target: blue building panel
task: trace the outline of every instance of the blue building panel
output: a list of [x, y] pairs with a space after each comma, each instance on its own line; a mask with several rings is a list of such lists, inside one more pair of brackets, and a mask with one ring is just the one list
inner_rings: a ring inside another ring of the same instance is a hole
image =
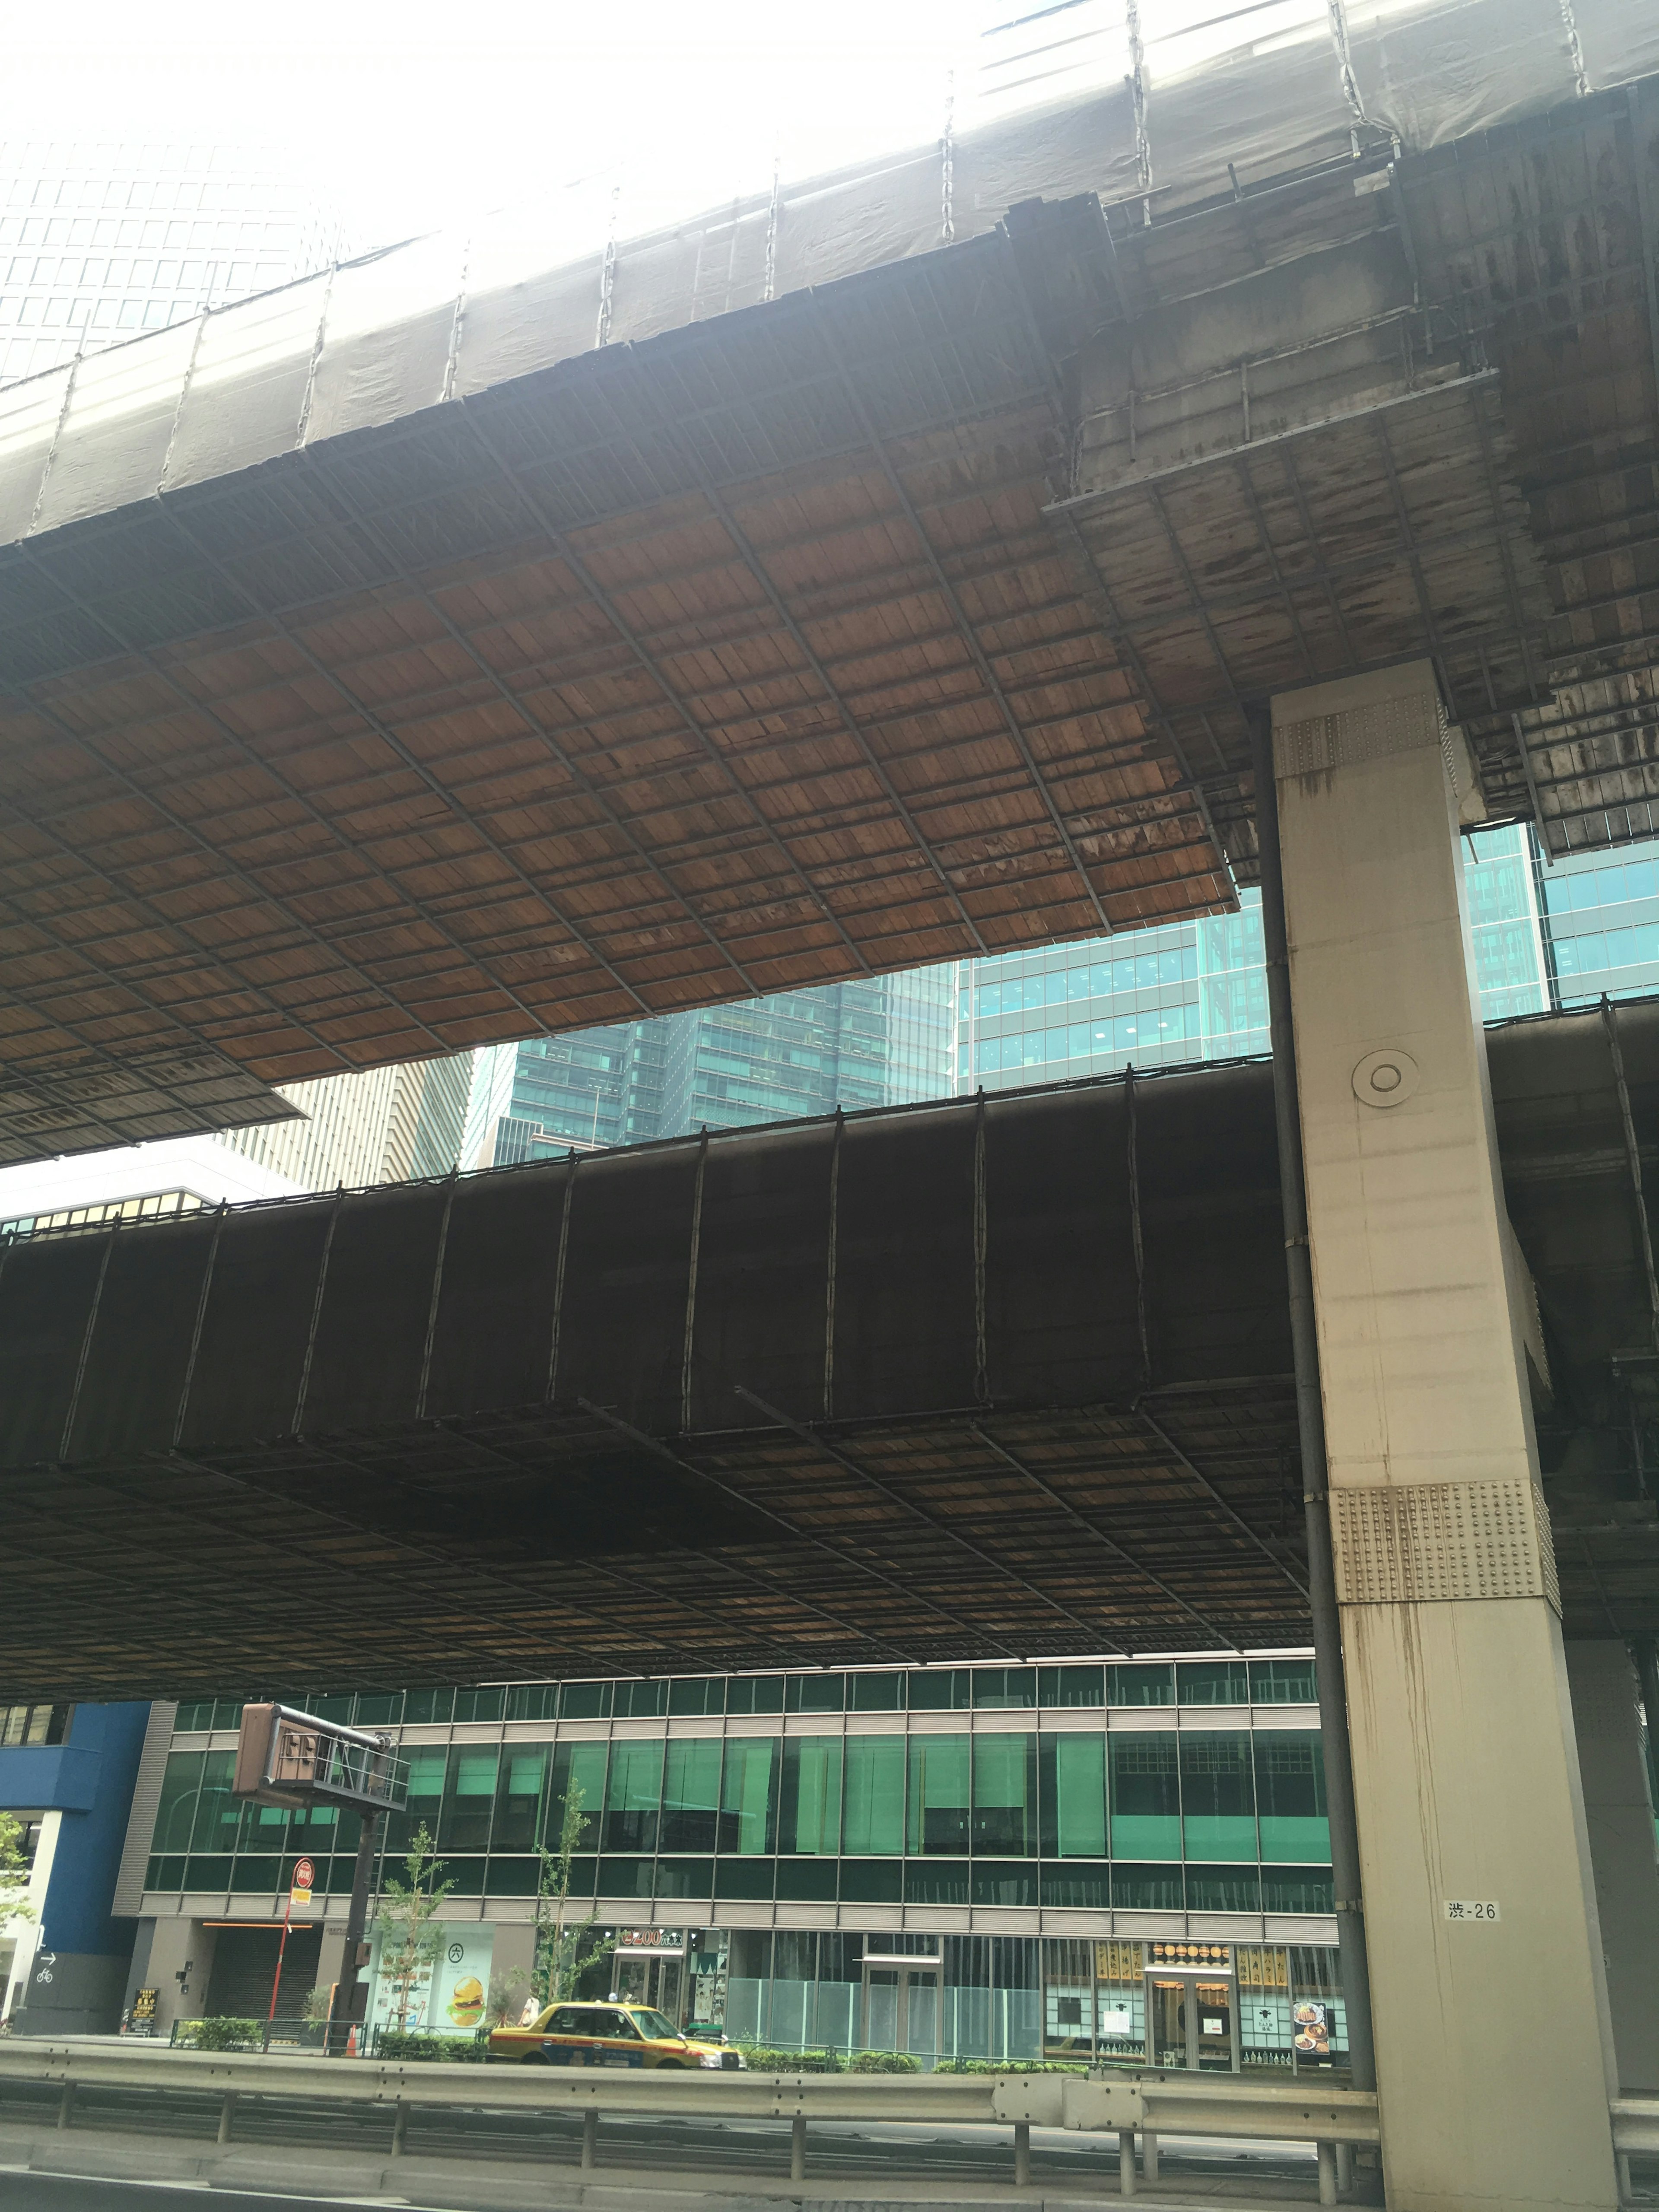
[[[55, 1747], [24, 1747], [0, 1749], [0, 1810], [37, 1813], [52, 1809], [86, 1814], [93, 1809], [103, 1764], [101, 1753], [80, 1744], [66, 1744]], [[102, 1710], [90, 1707], [81, 1709], [88, 1713]]]
[[74, 1706], [64, 1742], [0, 1747], [0, 1806], [38, 1819], [57, 1814], [42, 1905], [13, 2013], [32, 2033], [95, 2033], [115, 2027], [137, 1923], [112, 1916], [114, 1893], [150, 1710], [147, 1702]]

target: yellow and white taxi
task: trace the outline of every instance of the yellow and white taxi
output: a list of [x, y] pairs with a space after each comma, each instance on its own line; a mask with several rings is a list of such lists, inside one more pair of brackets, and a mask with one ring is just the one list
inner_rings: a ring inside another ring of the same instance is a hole
[[686, 2038], [659, 2010], [632, 2003], [567, 2002], [550, 2006], [526, 2024], [495, 2028], [489, 2038], [490, 2059], [573, 2067], [738, 2069], [745, 2065], [741, 2053], [734, 2049]]

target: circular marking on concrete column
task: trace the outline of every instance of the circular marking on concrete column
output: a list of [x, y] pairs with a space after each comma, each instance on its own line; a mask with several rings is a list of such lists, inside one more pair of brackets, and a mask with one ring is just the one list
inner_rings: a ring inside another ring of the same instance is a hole
[[1390, 1108], [1406, 1102], [1415, 1093], [1420, 1080], [1420, 1071], [1413, 1056], [1398, 1048], [1384, 1048], [1367, 1054], [1355, 1065], [1351, 1081], [1355, 1096], [1363, 1103], [1374, 1108]]

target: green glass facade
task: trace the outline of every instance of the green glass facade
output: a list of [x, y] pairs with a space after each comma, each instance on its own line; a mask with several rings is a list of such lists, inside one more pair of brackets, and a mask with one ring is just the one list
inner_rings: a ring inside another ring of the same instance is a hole
[[[390, 1860], [423, 1823], [454, 1886], [446, 1916], [493, 1929], [497, 1957], [529, 1911], [542, 1847], [556, 1844], [569, 1794], [580, 1798], [574, 1888], [606, 1928], [651, 1928], [665, 1964], [619, 1949], [612, 1974], [641, 1995], [746, 2039], [908, 2049], [921, 2058], [1146, 2054], [1159, 2028], [1155, 1978], [1222, 1959], [1238, 2000], [1233, 2063], [1293, 2068], [1292, 1997], [1327, 2002], [1340, 2024], [1315, 1668], [1306, 1652], [1269, 1656], [530, 1683], [295, 1699], [338, 1721], [394, 1730], [408, 1772], [408, 1805], [385, 1839]], [[200, 1922], [276, 1920], [295, 1857], [305, 1854], [337, 1915], [351, 1880], [356, 1820], [242, 1807], [228, 1795], [240, 1699], [181, 1705], [161, 1785], [143, 1912]]]
[[[1290, 1657], [551, 1683], [318, 1698], [325, 1717], [398, 1729], [408, 1765], [408, 1807], [387, 1838], [394, 1853], [422, 1822], [434, 1836], [459, 1897], [526, 1896], [534, 1887], [535, 1850], [555, 1843], [568, 1792], [581, 1793], [580, 1890], [602, 1899], [831, 1902], [1316, 1914], [1329, 1909], [1328, 1844], [1317, 1729], [1288, 1724], [1296, 1707], [1311, 1723], [1316, 1693], [1311, 1660]], [[276, 1891], [285, 1856], [311, 1855], [331, 1893], [349, 1888], [356, 1818], [243, 1807], [228, 1796], [232, 1752], [207, 1740], [237, 1725], [239, 1700], [180, 1706], [157, 1817], [146, 1887], [174, 1893]], [[721, 1720], [721, 1733], [676, 1734], [677, 1719]], [[544, 1740], [523, 1741], [526, 1723], [540, 1724]]]

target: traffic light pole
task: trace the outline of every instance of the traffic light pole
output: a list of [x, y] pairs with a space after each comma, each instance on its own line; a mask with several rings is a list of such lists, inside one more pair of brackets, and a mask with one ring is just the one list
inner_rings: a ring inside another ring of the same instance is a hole
[[382, 1815], [367, 1813], [361, 1815], [361, 1828], [348, 1912], [343, 1966], [328, 2040], [331, 2054], [335, 2047], [334, 2027], [336, 2022], [346, 2025], [345, 2044], [349, 2044], [350, 2028], [357, 2027], [359, 2053], [363, 2054], [366, 1985], [361, 1976], [368, 1907]]

